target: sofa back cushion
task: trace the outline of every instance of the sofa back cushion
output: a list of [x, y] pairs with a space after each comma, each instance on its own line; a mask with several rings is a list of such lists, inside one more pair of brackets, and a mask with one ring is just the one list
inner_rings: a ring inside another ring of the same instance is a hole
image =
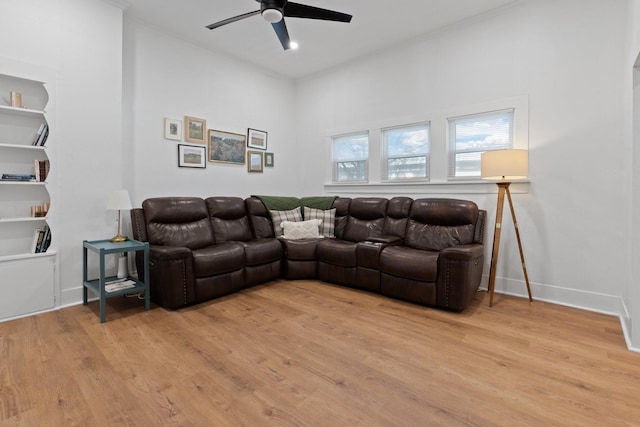
[[255, 238], [270, 238], [274, 237], [274, 228], [269, 211], [262, 201], [258, 197], [252, 196], [244, 200], [246, 205]]
[[388, 199], [382, 198], [354, 198], [351, 201], [342, 239], [354, 242], [365, 241], [368, 237], [383, 234], [383, 230], [388, 202]]
[[413, 199], [408, 197], [395, 197], [390, 199], [388, 204], [385, 223], [384, 224], [383, 234], [397, 236], [403, 238], [405, 237], [406, 228]]
[[342, 239], [344, 234], [344, 230], [347, 222], [349, 211], [349, 207], [352, 200], [351, 198], [343, 197], [339, 197], [334, 200], [332, 207], [336, 209], [335, 218], [335, 225], [334, 234], [336, 238]]
[[146, 225], [147, 236], [150, 244], [155, 245], [177, 246], [186, 247], [193, 250], [205, 247], [215, 243], [213, 232], [204, 200], [200, 198], [178, 197], [147, 198], [142, 204]]
[[248, 241], [254, 239], [244, 199], [237, 197], [231, 197], [221, 196], [219, 197], [210, 197], [205, 200], [215, 239], [217, 243], [229, 241]]
[[438, 251], [454, 245], [460, 245], [473, 243], [474, 239], [475, 226], [478, 218], [478, 207], [474, 202], [462, 200], [448, 199], [417, 199], [412, 202], [405, 237], [405, 246], [417, 249]]

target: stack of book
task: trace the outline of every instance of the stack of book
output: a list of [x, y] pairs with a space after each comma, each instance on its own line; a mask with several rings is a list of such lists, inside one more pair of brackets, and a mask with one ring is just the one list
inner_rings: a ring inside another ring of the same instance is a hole
[[45, 181], [49, 171], [49, 160], [34, 160], [35, 181], [41, 182]]
[[4, 173], [0, 179], [4, 181], [17, 181], [21, 182], [36, 181], [36, 176], [33, 174], [20, 174]]
[[44, 146], [49, 134], [49, 130], [48, 125], [49, 124], [43, 123], [40, 127], [35, 136], [32, 142], [32, 145], [37, 146]]
[[34, 234], [31, 249], [31, 253], [41, 253], [46, 252], [51, 242], [51, 234], [49, 226], [45, 225], [44, 229], [38, 229], [34, 230]]

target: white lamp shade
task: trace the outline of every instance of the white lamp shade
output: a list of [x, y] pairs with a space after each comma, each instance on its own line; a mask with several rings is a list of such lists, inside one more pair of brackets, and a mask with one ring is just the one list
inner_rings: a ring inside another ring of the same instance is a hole
[[528, 178], [528, 151], [520, 149], [509, 149], [505, 150], [495, 150], [482, 153], [481, 158], [481, 175], [482, 179], [493, 180], [503, 180], [507, 181], [511, 180], [524, 179]]
[[128, 191], [124, 189], [116, 190], [111, 192], [107, 205], [107, 210], [131, 210], [132, 206], [129, 195]]

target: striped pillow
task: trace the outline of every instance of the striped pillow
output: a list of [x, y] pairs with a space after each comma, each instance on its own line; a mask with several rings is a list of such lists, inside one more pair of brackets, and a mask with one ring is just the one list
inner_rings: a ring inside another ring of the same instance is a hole
[[334, 235], [335, 229], [335, 218], [336, 208], [328, 210], [323, 210], [311, 208], [304, 206], [304, 220], [316, 219], [320, 219], [323, 221], [320, 227], [320, 234], [326, 237], [332, 238], [336, 236]]
[[298, 222], [302, 221], [302, 216], [300, 207], [296, 207], [296, 208], [292, 210], [280, 211], [270, 210], [270, 214], [272, 219], [274, 230], [275, 236], [278, 237], [283, 235], [283, 229], [281, 225], [283, 221]]

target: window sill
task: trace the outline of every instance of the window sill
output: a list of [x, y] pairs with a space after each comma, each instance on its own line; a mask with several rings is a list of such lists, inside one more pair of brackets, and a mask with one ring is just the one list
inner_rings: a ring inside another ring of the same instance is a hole
[[[331, 194], [350, 194], [373, 195], [382, 196], [387, 195], [394, 196], [406, 194], [494, 194], [498, 192], [498, 187], [494, 181], [452, 181], [450, 182], [415, 182], [393, 183], [332, 183], [323, 185], [325, 192]], [[513, 182], [510, 187], [511, 194], [526, 194], [529, 192], [530, 180], [523, 180], [521, 181]]]

